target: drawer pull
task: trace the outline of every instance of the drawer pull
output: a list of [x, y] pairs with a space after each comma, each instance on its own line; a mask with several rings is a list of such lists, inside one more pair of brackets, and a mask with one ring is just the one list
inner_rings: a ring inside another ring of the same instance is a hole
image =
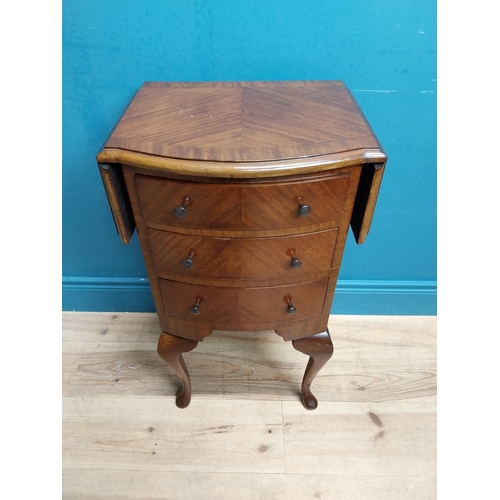
[[197, 315], [200, 313], [199, 306], [203, 298], [201, 297], [197, 297], [196, 300], [195, 304], [192, 306], [191, 306], [190, 310], [191, 314], [196, 315]]
[[296, 256], [294, 247], [287, 252], [288, 255], [291, 255], [290, 267], [295, 268], [301, 267], [302, 263]]
[[194, 253], [195, 252], [191, 251], [188, 257], [182, 261], [182, 266], [187, 269], [191, 269], [193, 266], [193, 259]]
[[186, 208], [190, 201], [191, 200], [187, 197], [186, 196], [183, 200], [183, 204], [179, 206], [174, 209], [174, 215], [179, 218], [185, 218], [187, 215], [187, 208]]
[[289, 295], [285, 297], [285, 301], [287, 302], [287, 312], [288, 314], [292, 314], [296, 313], [297, 310], [293, 305], [291, 301], [292, 297]]
[[298, 207], [298, 216], [303, 217], [308, 216], [311, 212], [311, 207], [305, 204], [301, 198], [302, 197], [298, 197], [299, 206]]

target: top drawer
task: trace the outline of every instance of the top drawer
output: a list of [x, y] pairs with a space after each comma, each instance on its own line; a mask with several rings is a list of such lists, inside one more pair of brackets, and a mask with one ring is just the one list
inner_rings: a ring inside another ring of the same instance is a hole
[[144, 218], [150, 222], [194, 229], [235, 230], [260, 230], [284, 228], [290, 228], [340, 220], [342, 214], [350, 177], [346, 174], [333, 177], [305, 181], [261, 184], [219, 184], [177, 181], [137, 174], [136, 184]]

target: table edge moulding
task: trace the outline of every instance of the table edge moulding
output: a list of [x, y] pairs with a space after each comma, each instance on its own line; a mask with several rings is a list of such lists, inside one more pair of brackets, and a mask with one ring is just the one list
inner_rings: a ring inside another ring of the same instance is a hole
[[363, 243], [369, 231], [387, 158], [385, 153], [350, 91], [339, 81], [258, 81], [250, 82], [146, 82], [140, 87], [96, 157], [118, 234], [126, 245], [137, 231], [161, 328], [157, 354], [176, 372], [182, 383], [176, 398], [177, 407], [185, 408], [191, 400], [191, 381], [182, 353], [191, 351], [213, 331], [273, 330], [309, 358], [301, 386], [301, 400], [306, 409], [315, 409], [318, 403], [310, 388], [315, 377], [334, 352], [327, 325], [349, 226], [358, 244]]

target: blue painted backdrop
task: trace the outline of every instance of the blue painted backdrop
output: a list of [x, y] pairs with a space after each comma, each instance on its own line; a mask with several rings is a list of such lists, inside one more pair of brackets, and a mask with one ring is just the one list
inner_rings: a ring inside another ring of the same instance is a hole
[[129, 246], [122, 245], [116, 233], [94, 157], [139, 86], [145, 81], [276, 80], [340, 79], [351, 89], [389, 157], [372, 228], [365, 244], [357, 247], [350, 233], [332, 313], [365, 314], [436, 314], [436, 4], [434, 0], [166, 0], [63, 0], [63, 310], [154, 311], [137, 235]]

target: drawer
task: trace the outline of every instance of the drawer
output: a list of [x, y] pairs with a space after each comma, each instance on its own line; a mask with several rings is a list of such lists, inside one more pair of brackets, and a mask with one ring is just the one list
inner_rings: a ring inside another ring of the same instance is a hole
[[173, 274], [198, 278], [235, 280], [244, 279], [273, 279], [288, 278], [292, 281], [311, 273], [321, 271], [326, 274], [331, 267], [334, 249], [338, 230], [331, 230], [302, 235], [267, 238], [228, 239], [179, 234], [148, 228], [147, 231], [154, 267], [159, 274]]
[[166, 315], [178, 318], [202, 322], [232, 325], [268, 324], [303, 319], [312, 316], [316, 316], [322, 314], [328, 279], [324, 279], [297, 284], [272, 287], [238, 288], [230, 287], [214, 287], [182, 283], [163, 279], [159, 279], [159, 285]]
[[[148, 221], [182, 227], [200, 229], [240, 229], [242, 225], [241, 200], [241, 186], [229, 184], [203, 183], [174, 181], [161, 178], [141, 175], [136, 175], [136, 185], [144, 218]], [[176, 208], [179, 208], [178, 213], [181, 217], [175, 215]]]
[[262, 185], [257, 184], [243, 188], [242, 210], [244, 229], [251, 230], [260, 230], [298, 227], [335, 221], [338, 227], [344, 210], [344, 205], [349, 183], [349, 175], [344, 175], [318, 180]]
[[193, 229], [222, 230], [262, 230], [290, 228], [340, 220], [342, 214], [349, 182], [349, 175], [345, 174], [332, 177], [297, 182], [241, 184], [225, 184], [177, 181], [137, 174], [136, 185], [144, 218], [150, 222]]

